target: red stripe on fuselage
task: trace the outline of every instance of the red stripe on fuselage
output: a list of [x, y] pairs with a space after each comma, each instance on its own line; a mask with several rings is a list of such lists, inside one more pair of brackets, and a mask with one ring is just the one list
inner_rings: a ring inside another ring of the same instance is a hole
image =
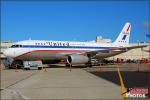
[[121, 50], [117, 49], [119, 50], [110, 50], [113, 52], [126, 52], [126, 50]]
[[130, 23], [127, 29], [127, 33], [128, 32], [130, 28]]
[[58, 53], [63, 52], [86, 52], [90, 50], [34, 50], [32, 51], [27, 52], [15, 57], [16, 58], [20, 57], [24, 55], [29, 54], [33, 52], [56, 52], [56, 53], [60, 52]]

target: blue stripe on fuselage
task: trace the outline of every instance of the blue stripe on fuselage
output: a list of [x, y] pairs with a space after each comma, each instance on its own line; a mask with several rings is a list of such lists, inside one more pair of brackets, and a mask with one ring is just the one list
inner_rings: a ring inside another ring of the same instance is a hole
[[[82, 46], [48, 46], [34, 45], [22, 45], [22, 47], [19, 47], [20, 48], [73, 48], [86, 49], [111, 49], [112, 47], [96, 47]], [[18, 47], [10, 47], [13, 48], [18, 48]], [[113, 48], [117, 48], [118, 47], [114, 47]]]

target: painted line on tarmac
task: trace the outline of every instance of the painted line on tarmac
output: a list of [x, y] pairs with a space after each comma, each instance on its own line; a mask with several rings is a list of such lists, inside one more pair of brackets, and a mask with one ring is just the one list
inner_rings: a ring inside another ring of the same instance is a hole
[[121, 75], [120, 70], [117, 64], [116, 65], [118, 71], [118, 75], [120, 80], [122, 93], [124, 100], [128, 100], [128, 98], [126, 96], [126, 89]]
[[28, 76], [15, 82], [11, 84], [4, 88], [0, 89], [2, 91], [9, 88], [10, 87], [16, 84], [29, 78], [38, 73], [38, 72], [39, 71], [35, 72]]

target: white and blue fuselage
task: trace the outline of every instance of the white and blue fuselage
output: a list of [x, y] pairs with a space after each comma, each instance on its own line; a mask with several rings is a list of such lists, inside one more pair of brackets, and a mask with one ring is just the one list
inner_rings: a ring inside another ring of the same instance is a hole
[[[118, 48], [119, 46], [118, 44], [118, 46], [113, 43], [102, 43], [84, 42], [79, 42], [61, 41], [56, 41], [34, 40], [25, 40], [27, 41], [22, 41], [14, 43], [10, 48], [5, 51], [5, 54], [8, 54], [6, 55], [15, 59], [28, 60], [36, 60], [40, 59], [44, 60], [48, 59], [52, 60], [57, 59], [61, 59], [65, 58], [65, 56], [74, 54], [78, 54], [92, 51], [105, 50], [111, 49], [114, 48]], [[93, 57], [99, 58], [103, 58], [104, 56], [110, 56], [118, 53], [120, 52], [114, 52], [108, 53], [107, 51], [107, 55], [106, 55], [105, 51], [104, 53], [100, 52], [100, 54], [98, 53]]]

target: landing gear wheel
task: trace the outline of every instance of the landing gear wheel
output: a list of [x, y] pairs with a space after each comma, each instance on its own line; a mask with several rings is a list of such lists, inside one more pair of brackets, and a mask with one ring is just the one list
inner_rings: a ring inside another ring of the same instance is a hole
[[91, 63], [87, 63], [86, 66], [88, 67], [92, 67], [92, 64]]
[[66, 67], [70, 67], [70, 64], [66, 64]]

